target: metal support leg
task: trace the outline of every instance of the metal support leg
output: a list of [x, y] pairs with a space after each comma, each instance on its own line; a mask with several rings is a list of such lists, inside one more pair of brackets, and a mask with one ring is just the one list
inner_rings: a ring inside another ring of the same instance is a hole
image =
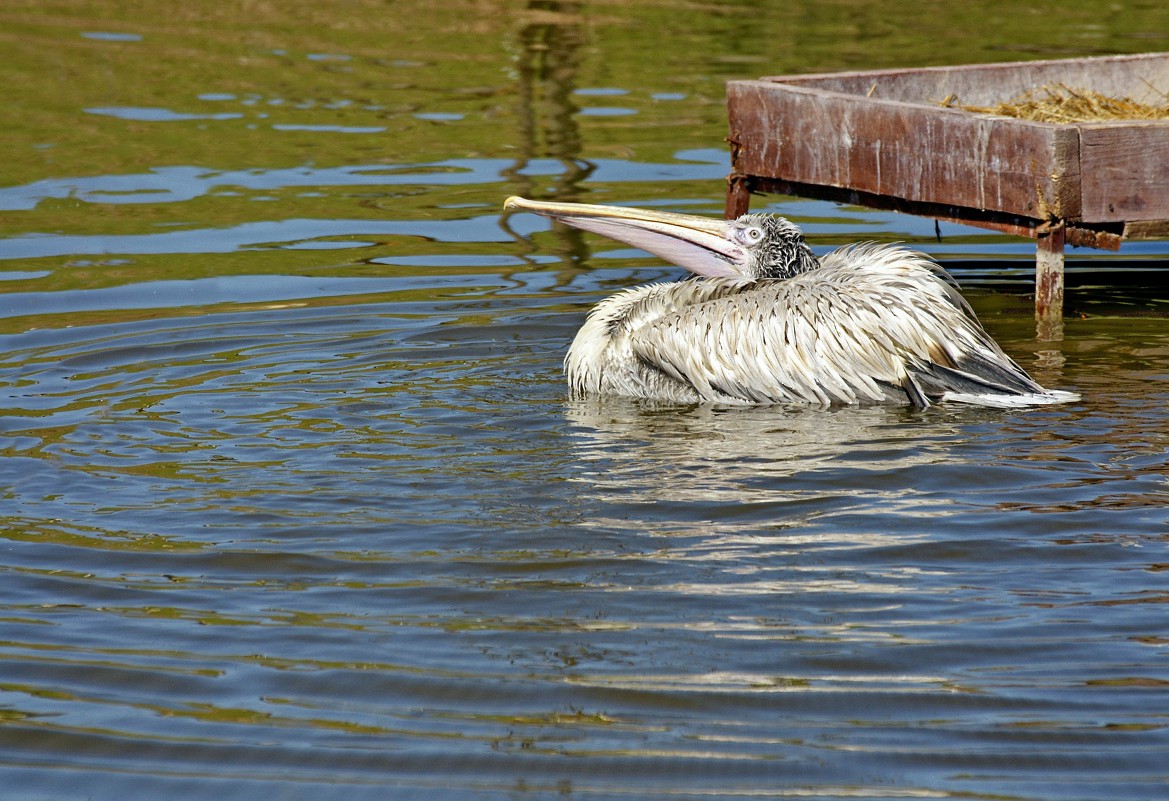
[[725, 211], [725, 219], [734, 219], [748, 212], [750, 203], [750, 188], [748, 176], [733, 172], [727, 179], [728, 187]]
[[1064, 257], [1066, 229], [1062, 221], [1057, 221], [1038, 233], [1037, 239], [1035, 310], [1037, 329], [1037, 338], [1041, 341], [1060, 341], [1063, 337]]

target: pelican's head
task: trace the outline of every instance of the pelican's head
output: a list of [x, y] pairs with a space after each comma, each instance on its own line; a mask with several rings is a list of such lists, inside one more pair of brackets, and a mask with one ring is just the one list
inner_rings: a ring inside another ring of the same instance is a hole
[[594, 232], [649, 252], [699, 275], [710, 277], [733, 277], [751, 280], [785, 278], [815, 268], [818, 263], [798, 227], [781, 216], [749, 213], [731, 221], [697, 216], [625, 207], [536, 201], [511, 196], [505, 203], [505, 209], [533, 212], [581, 229]]

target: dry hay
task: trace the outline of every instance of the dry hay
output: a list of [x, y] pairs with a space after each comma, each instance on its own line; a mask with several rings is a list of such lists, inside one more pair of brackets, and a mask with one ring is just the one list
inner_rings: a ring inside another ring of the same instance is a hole
[[1046, 85], [1030, 91], [1010, 101], [989, 107], [963, 105], [954, 94], [942, 101], [942, 106], [956, 108], [975, 113], [990, 114], [1040, 122], [1065, 123], [1169, 119], [1169, 95], [1163, 95], [1165, 102], [1158, 105], [1138, 102], [1128, 98], [1116, 98], [1088, 89], [1070, 87], [1062, 83]]

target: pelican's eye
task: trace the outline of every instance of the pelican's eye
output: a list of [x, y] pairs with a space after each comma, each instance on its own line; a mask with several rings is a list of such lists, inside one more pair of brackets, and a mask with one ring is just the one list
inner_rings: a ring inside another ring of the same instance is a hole
[[748, 225], [736, 229], [735, 236], [739, 243], [745, 246], [750, 247], [757, 245], [762, 241], [764, 234], [762, 228], [752, 225]]

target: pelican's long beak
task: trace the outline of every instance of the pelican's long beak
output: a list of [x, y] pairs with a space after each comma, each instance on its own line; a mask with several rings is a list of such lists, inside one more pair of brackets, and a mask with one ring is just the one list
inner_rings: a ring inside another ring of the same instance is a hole
[[651, 253], [697, 274], [709, 277], [745, 277], [748, 253], [730, 238], [731, 228], [726, 220], [627, 207], [536, 201], [513, 196], [505, 201], [504, 208], [508, 210], [529, 211], [622, 242]]

